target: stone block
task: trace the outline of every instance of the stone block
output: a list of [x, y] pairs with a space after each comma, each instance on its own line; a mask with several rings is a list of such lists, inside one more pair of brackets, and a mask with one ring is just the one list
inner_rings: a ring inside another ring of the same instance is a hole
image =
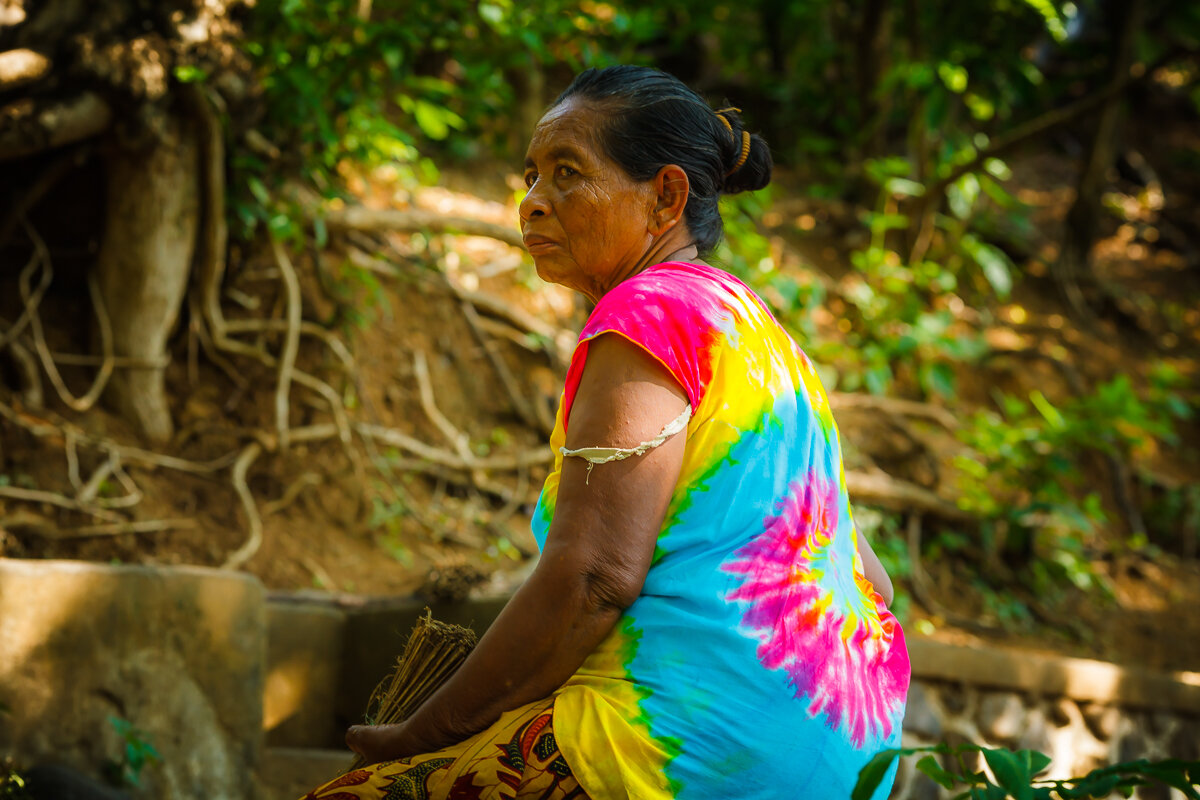
[[268, 604], [269, 631], [263, 713], [263, 722], [267, 746], [324, 748], [341, 746], [344, 729], [337, 724], [335, 713], [344, 644], [345, 612], [329, 603], [305, 602], [288, 602], [272, 599]]
[[0, 561], [0, 700], [10, 708], [0, 729], [0, 752], [25, 764], [58, 763], [97, 777], [106, 762], [123, 760], [124, 743], [110, 719], [128, 720], [161, 756], [161, 763], [146, 767], [131, 797], [177, 800], [205, 797], [239, 800], [253, 796], [252, 776], [261, 746], [263, 674], [266, 644], [266, 616], [262, 585], [251, 576], [201, 568], [157, 568], [58, 561]]
[[1021, 696], [1011, 692], [984, 692], [976, 716], [978, 730], [991, 742], [1005, 742], [1013, 740], [1020, 734], [1024, 726], [1026, 709]]
[[1019, 732], [1016, 738], [1015, 749], [1029, 749], [1047, 753], [1052, 752], [1051, 727], [1048, 723], [1045, 712], [1040, 708], [1032, 708], [1027, 713], [1024, 726]]
[[918, 681], [914, 680], [910, 683], [903, 726], [904, 730], [934, 741], [942, 736], [943, 726], [936, 699], [937, 691]]
[[347, 750], [269, 747], [264, 752], [259, 773], [262, 795], [260, 800], [295, 800], [348, 769], [353, 762], [353, 753]]
[[431, 604], [415, 598], [393, 598], [368, 602], [356, 608], [348, 607], [343, 656], [343, 677], [337, 705], [339, 727], [361, 723], [372, 691], [385, 676], [391, 672], [418, 617], [428, 604], [434, 618], [443, 622], [472, 628], [481, 636], [507, 602], [509, 594], [469, 599], [460, 602]]
[[1194, 718], [1183, 720], [1172, 736], [1167, 746], [1168, 757], [1188, 761], [1200, 761], [1200, 719]]
[[1095, 738], [1101, 741], [1108, 741], [1115, 735], [1121, 715], [1119, 709], [1112, 705], [1097, 703], [1086, 703], [1081, 706], [1081, 713], [1088, 728]]

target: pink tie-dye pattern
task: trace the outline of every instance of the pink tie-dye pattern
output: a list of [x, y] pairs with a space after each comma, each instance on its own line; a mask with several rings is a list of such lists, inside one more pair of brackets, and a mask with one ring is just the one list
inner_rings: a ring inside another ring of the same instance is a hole
[[872, 597], [841, 591], [837, 581], [823, 580], [825, 569], [846, 568], [836, 563], [838, 554], [831, 548], [839, 523], [839, 497], [836, 483], [811, 475], [803, 485], [792, 483], [777, 516], [764, 519], [764, 532], [734, 554], [737, 559], [723, 566], [724, 571], [745, 576], [745, 581], [727, 597], [749, 602], [741, 622], [761, 639], [756, 655], [767, 669], [784, 669], [798, 696], [810, 697], [809, 714], [824, 714], [831, 729], [844, 724], [854, 746], [861, 747], [868, 736], [889, 737], [894, 718], [906, 695], [909, 671], [904, 647], [890, 647], [900, 631], [892, 616]]

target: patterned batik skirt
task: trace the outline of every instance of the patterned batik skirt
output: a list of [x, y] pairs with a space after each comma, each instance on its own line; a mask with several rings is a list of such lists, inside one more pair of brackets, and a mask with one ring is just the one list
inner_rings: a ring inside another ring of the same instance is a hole
[[312, 791], [300, 800], [514, 800], [518, 798], [536, 798], [540, 800], [588, 800], [558, 747], [553, 730], [553, 699], [546, 699], [506, 713], [490, 728], [459, 744], [431, 753], [377, 764], [354, 770]]

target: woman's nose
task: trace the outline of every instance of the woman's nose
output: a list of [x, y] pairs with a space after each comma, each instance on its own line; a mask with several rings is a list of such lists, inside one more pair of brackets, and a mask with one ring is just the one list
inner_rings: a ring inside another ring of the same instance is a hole
[[519, 215], [523, 221], [528, 221], [534, 217], [544, 215], [549, 213], [549, 207], [545, 200], [543, 193], [539, 188], [540, 182], [535, 181], [533, 185], [526, 194], [519, 205]]

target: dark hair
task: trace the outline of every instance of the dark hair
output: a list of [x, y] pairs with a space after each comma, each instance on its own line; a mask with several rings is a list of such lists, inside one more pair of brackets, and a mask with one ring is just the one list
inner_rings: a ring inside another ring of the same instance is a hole
[[718, 207], [719, 195], [761, 189], [769, 183], [773, 164], [769, 148], [759, 135], [750, 136], [749, 152], [743, 164], [737, 166], [743, 150], [743, 124], [737, 112], [729, 108], [718, 115], [698, 94], [670, 74], [652, 68], [632, 66], [615, 66], [602, 69], [588, 69], [580, 74], [553, 103], [554, 107], [573, 97], [601, 104], [610, 112], [599, 136], [607, 155], [615, 161], [635, 180], [650, 180], [666, 164], [676, 164], [686, 172], [691, 186], [684, 218], [702, 256], [712, 251], [722, 236], [723, 226]]

